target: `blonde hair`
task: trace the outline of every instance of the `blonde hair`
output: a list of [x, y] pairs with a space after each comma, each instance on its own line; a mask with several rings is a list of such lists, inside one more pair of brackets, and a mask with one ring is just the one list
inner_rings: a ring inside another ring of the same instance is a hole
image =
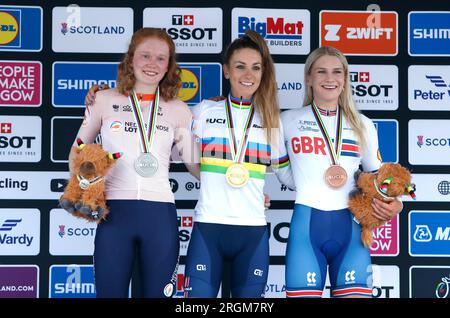
[[132, 63], [137, 46], [146, 39], [151, 38], [156, 38], [165, 42], [169, 48], [169, 60], [167, 72], [159, 84], [160, 95], [166, 100], [171, 100], [177, 97], [179, 90], [181, 87], [181, 70], [176, 62], [175, 44], [169, 35], [164, 30], [146, 27], [136, 31], [133, 35], [127, 51], [118, 67], [117, 84], [117, 88], [120, 93], [125, 94], [131, 91], [135, 85], [136, 79], [134, 75]]
[[[310, 75], [314, 63], [321, 57], [327, 55], [337, 57], [342, 64], [344, 70], [345, 80], [344, 88], [339, 97], [338, 102], [344, 116], [356, 135], [360, 145], [360, 151], [366, 147], [366, 143], [364, 126], [359, 112], [354, 102], [350, 85], [349, 70], [347, 59], [340, 51], [333, 47], [328, 46], [324, 46], [316, 49], [310, 53], [305, 63], [304, 74], [306, 84], [307, 75]], [[309, 86], [306, 87], [303, 106], [311, 105], [314, 99], [312, 88]]]
[[279, 109], [277, 95], [277, 88], [275, 76], [275, 70], [273, 61], [266, 43], [263, 37], [255, 31], [248, 30], [243, 37], [234, 40], [228, 47], [224, 55], [224, 64], [228, 65], [234, 52], [241, 49], [248, 48], [255, 50], [260, 53], [262, 61], [262, 75], [260, 84], [253, 97], [253, 103], [255, 108], [262, 117], [262, 122], [263, 126], [266, 130], [267, 141], [271, 144], [278, 139], [276, 138], [272, 138], [272, 129], [279, 127]]

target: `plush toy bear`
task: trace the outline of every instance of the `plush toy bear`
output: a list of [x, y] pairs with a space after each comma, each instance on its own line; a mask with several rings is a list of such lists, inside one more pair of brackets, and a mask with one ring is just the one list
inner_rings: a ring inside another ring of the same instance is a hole
[[402, 195], [409, 194], [415, 200], [414, 188], [411, 182], [411, 175], [408, 170], [397, 163], [385, 163], [380, 168], [377, 173], [370, 173], [362, 172], [357, 177], [357, 189], [350, 194], [349, 202], [349, 208], [361, 225], [361, 237], [362, 241], [366, 247], [370, 247], [373, 241], [372, 232], [374, 228], [383, 225], [385, 222], [373, 216], [373, 209], [371, 205], [374, 197], [381, 200], [386, 199], [392, 199]]
[[60, 206], [67, 211], [75, 216], [99, 223], [103, 219], [105, 219], [109, 211], [106, 205], [105, 190], [105, 177], [116, 162], [117, 159], [121, 157], [122, 153], [116, 153], [112, 154], [107, 152], [98, 144], [84, 144], [80, 138], [76, 138], [78, 146], [75, 157], [73, 159], [73, 173], [70, 178], [63, 194], [60, 199]]

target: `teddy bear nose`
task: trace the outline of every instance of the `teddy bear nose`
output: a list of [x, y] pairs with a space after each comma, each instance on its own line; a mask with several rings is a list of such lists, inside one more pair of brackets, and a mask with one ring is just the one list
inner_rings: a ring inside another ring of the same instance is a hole
[[91, 175], [95, 173], [95, 167], [93, 163], [89, 161], [85, 162], [83, 162], [80, 167], [80, 172], [84, 175]]

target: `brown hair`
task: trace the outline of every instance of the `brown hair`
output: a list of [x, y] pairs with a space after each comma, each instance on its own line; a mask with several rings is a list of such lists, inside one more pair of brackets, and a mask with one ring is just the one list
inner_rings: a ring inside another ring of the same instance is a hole
[[[361, 151], [366, 145], [364, 127], [358, 110], [354, 102], [350, 85], [349, 70], [348, 61], [342, 52], [333, 47], [328, 46], [324, 46], [316, 49], [310, 53], [305, 63], [304, 73], [305, 81], [306, 83], [307, 76], [310, 75], [314, 63], [321, 57], [327, 55], [337, 57], [343, 65], [345, 80], [344, 88], [339, 97], [338, 102], [346, 119], [355, 132], [356, 135], [361, 146]], [[305, 93], [303, 106], [311, 105], [314, 99], [312, 88], [308, 85]]]
[[146, 39], [153, 37], [164, 41], [169, 46], [169, 60], [167, 72], [159, 84], [160, 95], [166, 100], [170, 100], [176, 98], [181, 87], [181, 70], [177, 64], [176, 61], [175, 45], [171, 37], [162, 29], [145, 27], [136, 31], [133, 35], [127, 51], [118, 67], [117, 86], [118, 91], [123, 94], [130, 92], [132, 90], [136, 80], [134, 75], [132, 63], [137, 46]]
[[259, 112], [262, 117], [263, 127], [267, 129], [267, 139], [270, 144], [273, 144], [271, 132], [273, 128], [279, 128], [279, 109], [277, 97], [277, 88], [275, 76], [275, 70], [273, 61], [266, 43], [263, 37], [255, 31], [248, 30], [243, 37], [234, 40], [228, 47], [224, 55], [224, 64], [228, 65], [234, 52], [240, 49], [247, 48], [253, 49], [260, 53], [262, 60], [262, 76], [260, 84], [253, 97], [255, 110]]

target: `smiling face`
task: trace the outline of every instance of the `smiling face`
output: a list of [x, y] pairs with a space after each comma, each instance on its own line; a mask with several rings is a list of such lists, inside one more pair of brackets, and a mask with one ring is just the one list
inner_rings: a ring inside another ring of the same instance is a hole
[[259, 87], [261, 80], [263, 70], [262, 69], [262, 58], [260, 53], [254, 49], [246, 48], [235, 50], [228, 63], [224, 65], [224, 73], [226, 78], [230, 80], [231, 90], [231, 94], [235, 97], [241, 97], [245, 99], [251, 99], [253, 95]]
[[144, 93], [154, 93], [160, 81], [162, 80], [168, 69], [169, 59], [169, 48], [166, 42], [155, 37], [151, 37], [142, 41], [136, 48], [133, 58], [133, 71], [136, 79], [134, 88], [137, 92]]
[[335, 109], [338, 104], [339, 97], [344, 88], [346, 76], [345, 74], [344, 67], [338, 57], [330, 55], [323, 55], [314, 62], [309, 73], [306, 78], [306, 84], [312, 88], [314, 101], [319, 108]]

